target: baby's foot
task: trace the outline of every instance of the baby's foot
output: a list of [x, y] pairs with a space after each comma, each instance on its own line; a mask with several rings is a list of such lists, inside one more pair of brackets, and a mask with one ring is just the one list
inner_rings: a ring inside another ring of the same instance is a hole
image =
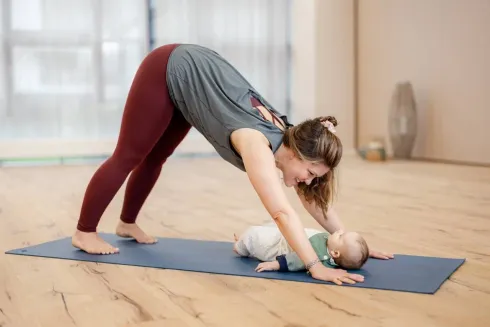
[[116, 234], [121, 237], [130, 238], [134, 238], [138, 243], [151, 244], [156, 243], [157, 239], [146, 234], [136, 223], [130, 224], [120, 221], [116, 229]]
[[238, 239], [237, 235], [234, 232], [234, 236], [235, 242], [233, 247], [233, 251], [237, 254], [240, 255], [237, 249], [237, 245]]
[[77, 230], [72, 237], [72, 245], [77, 248], [90, 254], [114, 254], [119, 252], [119, 249], [114, 247], [105, 241], [101, 238], [94, 232], [89, 233], [83, 232]]

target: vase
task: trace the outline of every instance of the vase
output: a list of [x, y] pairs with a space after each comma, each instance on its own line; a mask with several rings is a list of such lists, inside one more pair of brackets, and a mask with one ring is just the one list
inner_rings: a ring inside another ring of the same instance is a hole
[[411, 83], [407, 81], [396, 83], [391, 101], [389, 113], [389, 137], [391, 142], [391, 146], [394, 158], [401, 159], [408, 159], [411, 157], [417, 133], [417, 108], [413, 88]]

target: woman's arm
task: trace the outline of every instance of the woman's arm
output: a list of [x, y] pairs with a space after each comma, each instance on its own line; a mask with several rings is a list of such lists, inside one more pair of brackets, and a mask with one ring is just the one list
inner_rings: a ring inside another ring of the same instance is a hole
[[246, 137], [236, 136], [236, 147], [242, 158], [250, 181], [263, 204], [292, 248], [306, 265], [318, 258], [306, 235], [302, 223], [297, 214], [290, 204], [282, 188], [275, 164], [275, 159], [269, 147], [268, 140], [260, 132], [253, 130], [243, 130], [234, 133], [246, 133]]
[[[338, 230], [343, 230], [345, 229], [340, 219], [340, 218], [336, 212], [333, 207], [329, 207], [327, 214], [327, 219], [325, 219], [322, 210], [313, 203], [309, 203], [298, 193], [300, 200], [304, 207], [313, 218], [327, 231], [331, 234]], [[298, 191], [297, 187], [295, 191]]]
[[276, 170], [275, 159], [269, 147], [269, 143], [263, 134], [255, 130], [249, 129], [244, 129], [234, 132], [232, 138], [232, 142], [236, 149], [240, 154], [250, 181], [266, 209], [272, 217], [280, 230], [293, 250], [305, 264], [305, 266], [313, 262], [317, 262], [309, 270], [313, 278], [327, 281], [331, 281], [339, 285], [343, 282], [353, 284], [357, 281], [362, 282], [365, 278], [360, 275], [347, 273], [345, 270], [328, 268], [321, 264], [318, 257], [308, 239], [304, 230], [302, 223], [297, 214], [290, 204], [282, 188], [278, 174]]

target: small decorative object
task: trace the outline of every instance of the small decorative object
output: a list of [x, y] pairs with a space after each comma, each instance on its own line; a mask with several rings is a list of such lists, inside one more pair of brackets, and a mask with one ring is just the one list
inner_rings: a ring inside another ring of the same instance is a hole
[[373, 140], [364, 146], [363, 146], [358, 149], [358, 153], [360, 157], [368, 161], [384, 161], [387, 159], [385, 147], [382, 141], [378, 140]]
[[397, 83], [392, 97], [389, 115], [389, 135], [394, 158], [403, 159], [407, 159], [411, 157], [416, 137], [417, 128], [416, 103], [412, 86], [410, 82], [405, 81]]

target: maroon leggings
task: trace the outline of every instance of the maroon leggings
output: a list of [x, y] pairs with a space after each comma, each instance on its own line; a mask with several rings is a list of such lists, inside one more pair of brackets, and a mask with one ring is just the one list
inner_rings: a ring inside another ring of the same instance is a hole
[[80, 213], [77, 229], [84, 232], [95, 232], [100, 219], [107, 207], [130, 174], [126, 190], [120, 219], [127, 223], [134, 223], [140, 210], [159, 177], [163, 164], [185, 137], [192, 126], [185, 120], [180, 111], [175, 109], [168, 92], [166, 81], [166, 71], [168, 59], [172, 51], [178, 45], [172, 44], [155, 49], [143, 60], [136, 74], [130, 89], [124, 110], [120, 133], [114, 153], [100, 166], [91, 179], [87, 187]]

